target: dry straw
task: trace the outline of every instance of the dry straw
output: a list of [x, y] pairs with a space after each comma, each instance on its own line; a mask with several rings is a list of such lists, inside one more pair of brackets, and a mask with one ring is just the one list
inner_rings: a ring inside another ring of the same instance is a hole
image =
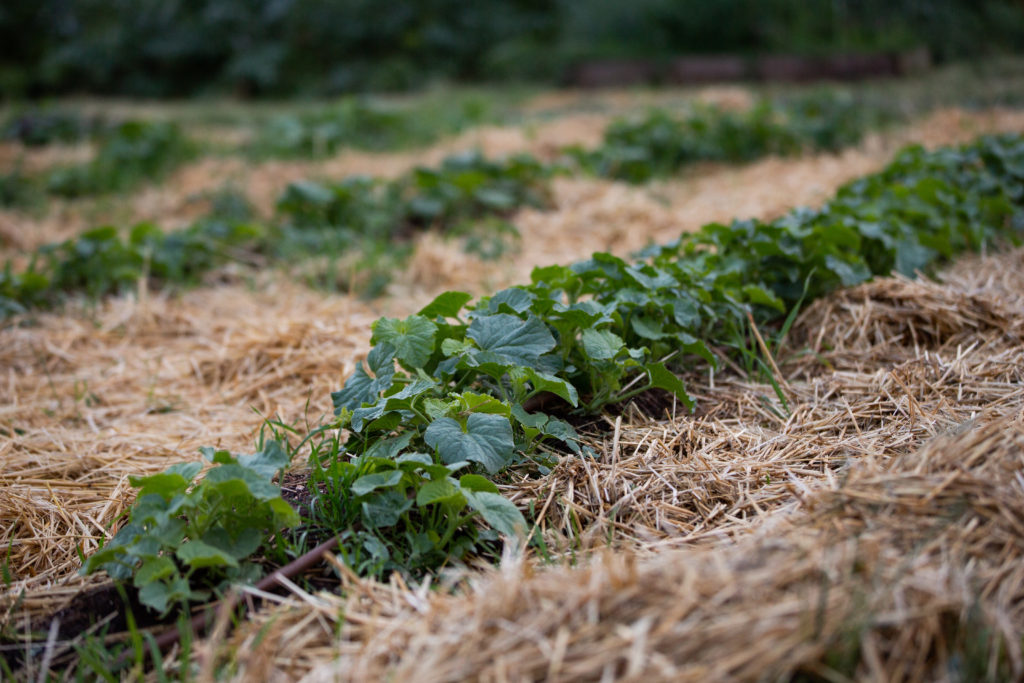
[[594, 442], [602, 457], [590, 462], [568, 457], [549, 476], [507, 488], [512, 497], [541, 511], [541, 527], [555, 565], [510, 555], [500, 570], [451, 577], [455, 592], [360, 581], [341, 568], [344, 596], [293, 594], [219, 645], [240, 679], [273, 671], [281, 681], [307, 675], [309, 680], [773, 680], [804, 672], [830, 680], [949, 680], [1024, 676], [1024, 296], [1024, 250], [967, 260], [947, 273], [943, 283], [890, 278], [830, 296], [804, 313], [781, 360], [789, 382], [788, 417], [768, 387], [718, 378], [699, 387], [703, 409], [697, 416], [631, 415], [613, 421]]
[[[963, 260], [937, 283], [890, 278], [829, 297], [806, 310], [780, 357], [789, 414], [769, 387], [728, 372], [687, 378], [701, 402], [697, 415], [685, 415], [670, 403], [645, 402], [607, 418], [587, 436], [601, 457], [590, 461], [566, 459], [547, 477], [514, 483], [505, 492], [524, 507], [533, 502], [552, 563], [511, 556], [502, 568], [448, 576], [446, 589], [359, 580], [335, 562], [345, 597], [291, 590], [231, 634], [220, 633], [196, 649], [202, 671], [224, 664], [239, 678], [393, 679], [772, 678], [800, 670], [829, 678], [950, 679], [979, 670], [1020, 677], [1022, 519], [1021, 416], [1024, 403], [1024, 251]], [[370, 323], [381, 312], [404, 316], [452, 281], [476, 289], [506, 281], [564, 248], [567, 259], [607, 245], [587, 242], [588, 223], [620, 253], [684, 220], [688, 205], [702, 221], [734, 215], [741, 189], [759, 199], [744, 212], [768, 218], [794, 199], [785, 188], [818, 173], [825, 194], [847, 176], [821, 172], [856, 160], [848, 153], [721, 170], [703, 178], [663, 185], [671, 209], [643, 209], [639, 198], [593, 205], [592, 188], [561, 187], [562, 206], [545, 225], [541, 216], [524, 216], [523, 252], [500, 268], [466, 260], [451, 243], [434, 245], [434, 275], [417, 260], [391, 299], [373, 308], [344, 297], [326, 297], [269, 277], [245, 284], [224, 270], [208, 286], [175, 299], [145, 294], [35, 317], [30, 324], [0, 330], [0, 542], [14, 580], [0, 595], [0, 629], [9, 637], [36, 625], [46, 639], [46, 616], [101, 578], [78, 578], [79, 550], [90, 551], [132, 499], [127, 476], [156, 472], [210, 444], [245, 452], [266, 414], [297, 423], [330, 412], [328, 397], [366, 349]], [[1021, 126], [1007, 112], [974, 117], [956, 112], [937, 115], [906, 135], [932, 143], [956, 140], [978, 130]], [[621, 237], [599, 232], [600, 225], [615, 224], [617, 204], [634, 214]], [[886, 158], [890, 142], [865, 145], [863, 173]]]

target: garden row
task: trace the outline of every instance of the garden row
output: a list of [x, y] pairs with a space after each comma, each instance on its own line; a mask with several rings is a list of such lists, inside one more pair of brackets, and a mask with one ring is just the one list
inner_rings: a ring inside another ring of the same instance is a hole
[[[378, 293], [395, 265], [395, 244], [426, 228], [477, 234], [478, 240], [495, 244], [475, 247], [484, 255], [500, 253], [502, 236], [516, 232], [502, 219], [519, 207], [549, 205], [548, 180], [554, 173], [580, 171], [636, 183], [675, 172], [688, 163], [703, 160], [739, 162], [771, 154], [795, 154], [807, 149], [835, 150], [858, 141], [866, 131], [898, 119], [896, 111], [836, 93], [825, 92], [781, 102], [764, 101], [741, 113], [700, 106], [680, 118], [655, 109], [640, 119], [616, 121], [607, 129], [604, 142], [595, 150], [568, 149], [564, 160], [549, 166], [523, 155], [492, 162], [473, 152], [449, 158], [437, 168], [418, 168], [393, 182], [354, 176], [330, 185], [308, 181], [292, 184], [278, 202], [279, 220], [268, 226], [256, 226], [237, 196], [228, 212], [217, 210], [185, 230], [167, 233], [150, 224], [138, 225], [124, 238], [110, 226], [40, 250], [27, 269], [16, 272], [9, 262], [0, 276], [0, 316], [54, 303], [67, 293], [84, 292], [96, 296], [135, 286], [140, 278], [147, 277], [155, 284], [192, 282], [205, 271], [231, 260], [289, 261], [313, 254], [336, 259], [347, 252], [363, 253], [371, 271], [361, 285], [366, 295]], [[193, 154], [196, 148], [169, 123], [123, 123], [106, 136], [97, 157], [87, 164], [53, 171], [46, 182], [51, 192], [70, 196], [125, 188], [140, 178], [159, 176]], [[391, 254], [376, 270], [370, 254]], [[331, 148], [340, 142], [329, 139], [316, 144]]]
[[[929, 152], [917, 147], [906, 149], [884, 171], [847, 184], [821, 210], [798, 209], [773, 221], [748, 220], [709, 225], [630, 262], [605, 253], [574, 265], [536, 268], [529, 283], [472, 302], [469, 294], [449, 291], [406, 319], [382, 318], [375, 323], [368, 358], [333, 397], [336, 417], [293, 445], [287, 437], [296, 430], [270, 422], [271, 436], [252, 457], [203, 450], [212, 466], [201, 479], [202, 462], [177, 464], [160, 474], [131, 480], [140, 493], [117, 536], [90, 557], [82, 571], [105, 570], [116, 579], [133, 579], [143, 603], [163, 612], [176, 603], [203, 599], [234, 581], [248, 581], [261, 572], [257, 558], [284, 558], [321, 539], [339, 535], [342, 558], [361, 575], [422, 574], [469, 555], [498, 558], [500, 538], [522, 536], [529, 528], [523, 514], [496, 487], [510, 467], [520, 476], [542, 476], [555, 461], [552, 448], [590, 458], [566, 418], [596, 412], [652, 389], [666, 390], [684, 407], [694, 406], [679, 376], [717, 366], [723, 357], [774, 384], [767, 355], [778, 344], [804, 302], [836, 289], [895, 271], [911, 275], [965, 251], [1024, 236], [1024, 135], [986, 137], [968, 145]], [[302, 518], [283, 500], [273, 479], [309, 447], [311, 503]], [[784, 393], [778, 391], [780, 413], [788, 410]], [[541, 537], [529, 538], [544, 553]]]

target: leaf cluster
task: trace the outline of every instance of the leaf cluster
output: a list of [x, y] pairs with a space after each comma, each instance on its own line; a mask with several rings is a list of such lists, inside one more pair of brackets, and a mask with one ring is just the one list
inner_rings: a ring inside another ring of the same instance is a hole
[[353, 176], [333, 185], [304, 181], [290, 184], [278, 202], [278, 210], [289, 224], [300, 230], [328, 229], [385, 239], [400, 238], [415, 230], [433, 226], [447, 228], [459, 223], [492, 215], [504, 215], [524, 205], [539, 207], [547, 205], [549, 200], [546, 182], [553, 170], [528, 155], [517, 155], [498, 160], [487, 159], [477, 150], [445, 158], [436, 169], [421, 166], [393, 181], [383, 181], [363, 176]]
[[53, 303], [66, 293], [83, 292], [94, 297], [131, 289], [145, 278], [155, 284], [196, 282], [202, 274], [236, 256], [238, 252], [255, 250], [262, 244], [264, 232], [256, 225], [212, 214], [183, 230], [164, 232], [151, 223], [139, 223], [123, 238], [113, 226], [98, 227], [68, 240], [40, 248], [26, 269], [15, 273], [9, 261], [0, 273], [0, 318]]
[[[1024, 135], [985, 137], [973, 144], [931, 152], [910, 147], [882, 172], [850, 183], [820, 210], [796, 210], [776, 220], [712, 224], [674, 243], [649, 249], [633, 262], [599, 253], [579, 264], [534, 269], [530, 285], [510, 288], [473, 302], [466, 292], [446, 292], [407, 319], [381, 318], [373, 324], [372, 349], [339, 391], [332, 394], [336, 417], [303, 440], [311, 445], [309, 527], [341, 536], [342, 555], [363, 575], [427, 572], [469, 554], [495, 554], [499, 537], [521, 535], [527, 520], [494, 484], [508, 468], [525, 462], [542, 473], [551, 462], [544, 443], [588, 458], [566, 416], [570, 413], [594, 413], [650, 389], [668, 390], [685, 408], [694, 406], [679, 375], [732, 353], [753, 370], [760, 366], [749, 326], [755, 322], [768, 335], [787, 326], [803, 300], [895, 270], [909, 274], [966, 250], [1024, 234]], [[199, 463], [176, 465], [165, 473], [133, 482], [142, 489], [125, 528], [87, 563], [85, 571], [104, 569], [120, 579], [133, 576], [147, 604], [163, 610], [173, 601], [196, 600], [219, 581], [246, 579], [244, 564], [271, 530], [295, 522], [269, 479], [289, 461], [275, 442], [249, 460], [207, 450], [207, 458], [218, 464], [196, 485]]]
[[197, 146], [182, 133], [177, 125], [165, 122], [127, 121], [102, 134], [96, 157], [87, 163], [56, 169], [49, 174], [46, 180], [47, 192], [64, 197], [76, 197], [124, 191], [144, 181], [158, 179], [197, 154]]
[[203, 449], [204, 458], [214, 465], [197, 481], [203, 462], [176, 463], [162, 473], [129, 480], [139, 493], [127, 520], [114, 537], [88, 558], [81, 571], [85, 575], [102, 569], [115, 579], [132, 579], [142, 604], [164, 614], [175, 604], [206, 599], [210, 589], [220, 590], [232, 582], [251, 582], [261, 574], [260, 566], [248, 560], [264, 545], [264, 539], [299, 523], [298, 515], [280, 496], [280, 489], [271, 481], [290, 461], [279, 443], [269, 441], [260, 452], [242, 457], [209, 448]]
[[[310, 509], [310, 526], [335, 534], [341, 531], [340, 551], [347, 563], [360, 574], [383, 578], [395, 572], [414, 577], [459, 560], [467, 555], [496, 557], [500, 554], [499, 533], [511, 537], [524, 533], [527, 524], [517, 508], [500, 495], [494, 482], [478, 474], [462, 472], [471, 464], [465, 460], [448, 464], [435, 462], [427, 453], [409, 451], [396, 458], [395, 453], [412, 438], [410, 434], [401, 441], [384, 443], [353, 459], [343, 451], [337, 437], [328, 438], [311, 448], [309, 489], [315, 493]], [[479, 520], [491, 528], [481, 528]]]
[[498, 160], [487, 159], [478, 152], [468, 152], [446, 158], [437, 168], [419, 167], [391, 182], [356, 175], [332, 184], [303, 181], [289, 185], [277, 204], [281, 219], [276, 231], [279, 236], [268, 248], [277, 259], [287, 261], [311, 254], [337, 258], [345, 253], [361, 255], [354, 268], [371, 272], [370, 282], [361, 288], [365, 293], [382, 290], [404, 257], [402, 246], [415, 232], [431, 228], [462, 236], [469, 248], [476, 248], [482, 253], [501, 253], [505, 240], [518, 234], [503, 219], [521, 206], [545, 207], [549, 204], [548, 179], [555, 170], [524, 154]]
[[761, 100], [748, 110], [736, 112], [713, 106], [699, 106], [680, 118], [663, 109], [652, 110], [638, 120], [620, 119], [609, 126], [602, 145], [591, 151], [575, 148], [569, 150], [583, 168], [594, 174], [639, 183], [661, 176], [671, 175], [687, 164], [699, 161], [743, 162], [769, 155], [794, 155], [806, 149], [834, 151], [859, 141], [866, 131], [897, 120], [898, 113], [880, 103], [867, 103], [848, 94], [830, 91], [822, 91], [787, 100]]
[[255, 157], [320, 158], [332, 155], [344, 148], [384, 151], [428, 145], [441, 137], [498, 119], [490, 100], [476, 95], [461, 95], [456, 93], [444, 98], [427, 98], [415, 108], [365, 97], [346, 97], [331, 107], [308, 113], [276, 117], [261, 127], [249, 150]]
[[74, 111], [45, 107], [34, 107], [12, 113], [0, 127], [0, 139], [15, 141], [30, 147], [38, 147], [56, 144], [73, 144], [89, 139], [109, 129], [109, 125], [101, 116], [86, 116]]
[[[976, 249], [999, 238], [1016, 239], [1024, 229], [1024, 136], [987, 137], [972, 145], [930, 152], [918, 147], [907, 149], [883, 172], [848, 184], [822, 210], [796, 210], [774, 221], [737, 221], [730, 225], [711, 224], [673, 244], [650, 249], [635, 263], [601, 252], [579, 264], [534, 269], [531, 285], [507, 289], [470, 305], [470, 294], [449, 291], [406, 319], [383, 318], [374, 323], [370, 355], [332, 398], [340, 425], [348, 429], [347, 453], [399, 461], [410, 453], [428, 454], [436, 465], [470, 464], [490, 477], [534, 454], [547, 439], [579, 454], [577, 434], [557, 413], [593, 413], [650, 389], [669, 390], [686, 408], [694, 405], [679, 374], [731, 352], [758, 368], [751, 323], [773, 330], [805, 300], [894, 270], [911, 274], [966, 249]], [[533, 410], [542, 395], [561, 409], [545, 413]]]

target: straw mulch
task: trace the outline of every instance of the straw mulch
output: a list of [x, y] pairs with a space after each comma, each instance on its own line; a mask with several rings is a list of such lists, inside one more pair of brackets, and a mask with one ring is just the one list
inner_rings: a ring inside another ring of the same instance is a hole
[[78, 578], [79, 552], [90, 553], [132, 499], [128, 478], [161, 471], [174, 462], [199, 459], [198, 448], [207, 444], [250, 453], [262, 419], [278, 416], [291, 424], [315, 423], [331, 410], [329, 392], [338, 388], [368, 345], [369, 327], [377, 312], [352, 299], [328, 296], [276, 281], [257, 293], [244, 286], [222, 285], [190, 292], [178, 299], [159, 296], [114, 299], [97, 310], [71, 308], [65, 315], [41, 314], [33, 325], [2, 330], [0, 402], [0, 543], [15, 581], [0, 593], [0, 628], [12, 627], [10, 608], [18, 606], [18, 625], [51, 612], [96, 578]]
[[526, 281], [533, 266], [540, 264], [567, 263], [589, 257], [594, 251], [608, 251], [623, 256], [654, 243], [664, 243], [711, 222], [726, 222], [743, 217], [775, 218], [795, 206], [820, 206], [842, 185], [858, 177], [880, 170], [903, 145], [918, 143], [930, 147], [964, 142], [984, 133], [1024, 130], [1024, 112], [996, 109], [979, 113], [947, 108], [903, 128], [867, 137], [861, 145], [835, 154], [810, 154], [797, 158], [767, 158], [742, 166], [703, 164], [688, 170], [680, 177], [637, 186], [591, 178], [559, 178], [554, 183], [554, 207], [550, 210], [523, 210], [513, 220], [521, 236], [516, 257], [492, 263], [460, 252], [445, 237], [430, 233], [417, 240], [415, 255], [391, 290], [397, 296], [414, 296], [416, 291], [452, 288], [483, 293]]
[[214, 636], [199, 649], [201, 665], [231, 659], [237, 676], [313, 680], [767, 680], [807, 674], [830, 680], [963, 680], [1024, 677], [1024, 249], [993, 257], [971, 257], [946, 272], [942, 283], [888, 278], [828, 297], [805, 311], [783, 356], [783, 386], [791, 411], [788, 417], [770, 387], [727, 376], [691, 378], [702, 408], [694, 415], [626, 413], [591, 440], [601, 456], [592, 462], [566, 457], [550, 475], [506, 488], [522, 506], [534, 501], [555, 567], [510, 554], [501, 570], [449, 576], [455, 592], [358, 580], [337, 563], [346, 597], [295, 591], [225, 640]]
[[[800, 158], [768, 158], [746, 166], [704, 165], [678, 178], [635, 188], [600, 179], [561, 179], [554, 184], [554, 211], [522, 212], [515, 221], [522, 235], [521, 247], [529, 252], [516, 264], [559, 262], [607, 248], [624, 254], [654, 241], [673, 239], [681, 230], [738, 217], [777, 215], [796, 205], [817, 205], [829, 198], [842, 183], [882, 168], [899, 148], [911, 142], [934, 146], [966, 141], [983, 133], [1024, 130], [1024, 113], [1007, 109], [976, 111], [945, 109], [887, 133], [870, 135], [861, 145], [838, 154], [810, 154]], [[153, 221], [165, 228], [181, 228], [208, 211], [210, 194], [226, 188], [243, 192], [264, 220], [272, 218], [277, 198], [289, 183], [302, 179], [336, 179], [355, 174], [393, 178], [418, 165], [437, 165], [445, 156], [476, 147], [491, 157], [526, 152], [550, 161], [566, 145], [597, 146], [611, 115], [581, 112], [530, 125], [479, 127], [421, 150], [385, 154], [345, 150], [324, 161], [268, 161], [257, 165], [240, 158], [207, 157], [186, 165], [165, 180], [145, 187], [131, 197], [51, 201], [46, 211], [38, 215], [12, 210], [0, 210], [0, 258], [73, 236], [98, 223], [128, 225], [141, 221]], [[452, 272], [435, 266], [442, 252], [458, 252], [427, 235], [422, 251], [425, 260], [415, 266], [406, 286], [439, 286], [435, 272]], [[453, 285], [468, 287], [480, 286], [479, 273], [495, 269], [494, 264], [475, 260]], [[522, 267], [500, 274], [501, 282], [520, 282], [524, 275]]]
[[[350, 590], [344, 624], [338, 625], [339, 597], [292, 595], [280, 610], [259, 612], [253, 625], [273, 624], [267, 639], [244, 627], [227, 643], [238, 646], [238, 675], [266, 670], [290, 678], [317, 668], [342, 652], [346, 669], [372, 678], [385, 666], [404, 676], [402, 647], [425, 628], [450, 642], [436, 615], [484, 610], [485, 591], [530, 591], [547, 581], [569, 600], [575, 589], [632, 557], [642, 587], [658, 572], [693, 571], [719, 563], [740, 575], [744, 552], [753, 560], [776, 541], [795, 565], [812, 566], [815, 555], [800, 552], [831, 523], [841, 546], [849, 520], [819, 517], [809, 503], [840, 492], [857, 467], [889, 477], [889, 465], [949, 430], [1007, 420], [1005, 431], [1016, 430], [1022, 405], [1024, 254], [1014, 251], [986, 259], [968, 259], [947, 273], [945, 284], [889, 279], [831, 297], [809, 309], [791, 336], [791, 349], [817, 352], [782, 359], [789, 417], [767, 385], [743, 381], [734, 373], [688, 378], [702, 405], [696, 417], [674, 413], [671, 404], [640, 404], [590, 436], [601, 457], [595, 461], [565, 460], [549, 477], [521, 482], [507, 492], [523, 505], [536, 500], [545, 539], [555, 559], [579, 557], [582, 569], [541, 569], [530, 561], [505, 563], [506, 575], [486, 575], [460, 597], [431, 596], [428, 589], [345, 580]], [[103, 579], [77, 577], [80, 550], [88, 554], [132, 499], [127, 476], [148, 474], [195, 455], [202, 444], [248, 451], [265, 415], [312, 424], [331, 409], [329, 398], [368, 347], [369, 323], [381, 313], [406, 316], [439, 290], [455, 284], [478, 292], [515, 280], [531, 266], [583, 256], [609, 245], [620, 253], [674, 230], [739, 214], [769, 218], [795, 202], [814, 203], [848, 177], [844, 163], [866, 173], [885, 161], [890, 144], [875, 140], [858, 151], [718, 169], [657, 186], [671, 206], [658, 205], [652, 190], [567, 180], [556, 195], [570, 197], [579, 183], [578, 202], [562, 202], [545, 225], [542, 214], [521, 214], [522, 249], [499, 264], [478, 262], [449, 242], [426, 237], [388, 299], [372, 305], [306, 290], [270, 274], [254, 276], [221, 270], [203, 288], [175, 297], [145, 293], [35, 316], [0, 331], [0, 541], [14, 581], [0, 593], [0, 633], [26, 633], [29, 624], [67, 604], [78, 590]], [[497, 611], [495, 619], [540, 649], [555, 673], [576, 645], [572, 614], [536, 607], [536, 617], [555, 631], [516, 631], [530, 614]], [[945, 113], [905, 133], [930, 144], [955, 141], [985, 130], [1024, 129], [1020, 115]], [[615, 596], [597, 586], [585, 603], [609, 618], [585, 633], [605, 633], [614, 658], [616, 637], [634, 626], [601, 605]], [[936, 567], [962, 576], [984, 610], [1010, 606], [999, 594], [974, 590], [980, 560], [956, 560]], [[477, 674], [500, 678], [497, 653], [483, 636], [458, 635], [479, 652]], [[787, 597], [761, 586], [752, 570], [750, 587], [766, 602], [735, 604], [735, 615]], [[977, 622], [1019, 634], [1020, 615]], [[542, 676], [525, 653], [507, 674]], [[624, 554], [617, 559], [588, 556], [609, 543]], [[601, 231], [625, 217], [629, 229], [610, 236]], [[886, 623], [901, 635], [906, 625], [899, 612]], [[876, 547], [902, 553], [887, 535]], [[665, 606], [664, 595], [637, 609]], [[1008, 550], [993, 563], [1021, 559]], [[699, 616], [679, 620], [701, 629]], [[216, 635], [201, 653], [225, 642]], [[723, 581], [723, 590], [747, 590]]]

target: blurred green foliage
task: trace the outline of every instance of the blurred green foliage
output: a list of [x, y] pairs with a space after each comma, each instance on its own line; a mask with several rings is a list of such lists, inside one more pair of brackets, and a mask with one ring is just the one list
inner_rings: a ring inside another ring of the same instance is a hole
[[[277, 157], [320, 158], [335, 154], [339, 149], [347, 147], [374, 151], [387, 151], [430, 144], [442, 136], [454, 134], [475, 126], [502, 120], [497, 96], [468, 93], [446, 93], [443, 98], [430, 96], [419, 98], [415, 106], [382, 101], [361, 96], [349, 96], [328, 107], [296, 114], [276, 116], [260, 128], [248, 152], [257, 157]], [[506, 95], [500, 99], [512, 99]]]
[[78, 197], [126, 190], [143, 181], [157, 179], [197, 154], [196, 145], [187, 138], [176, 124], [161, 122], [127, 121], [115, 127], [101, 137], [99, 148], [95, 157], [87, 163], [56, 169], [47, 177], [47, 190], [52, 194], [68, 197]]
[[413, 88], [437, 78], [471, 81], [510, 79], [552, 82], [561, 78], [576, 59], [633, 56], [660, 58], [683, 53], [742, 52], [819, 53], [837, 50], [894, 49], [926, 44], [940, 61], [1021, 48], [1024, 25], [1024, 7], [1012, 0], [638, 0], [479, 0], [470, 4], [453, 0], [419, 0], [382, 7], [369, 0], [41, 0], [0, 5], [0, 92], [20, 96], [75, 92], [120, 93], [144, 96], [196, 95], [213, 91], [253, 95], [314, 94]]

